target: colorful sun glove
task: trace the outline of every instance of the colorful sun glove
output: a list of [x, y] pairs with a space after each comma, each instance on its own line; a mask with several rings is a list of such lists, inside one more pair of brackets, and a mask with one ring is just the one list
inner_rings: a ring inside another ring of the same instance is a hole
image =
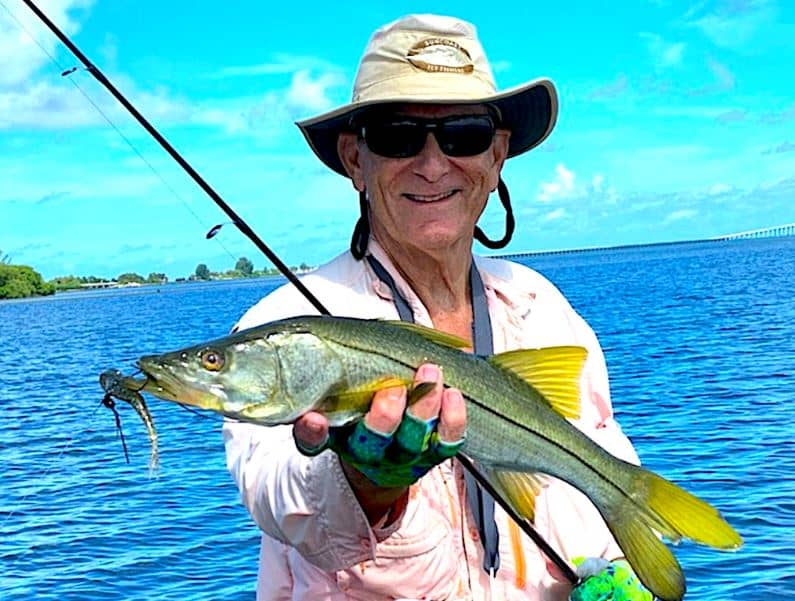
[[393, 434], [386, 434], [370, 429], [362, 419], [350, 426], [330, 429], [328, 440], [321, 446], [309, 449], [297, 443], [299, 449], [304, 455], [314, 456], [329, 447], [377, 486], [386, 487], [403, 487], [410, 486], [436, 465], [453, 456], [462, 448], [465, 438], [453, 443], [442, 441], [436, 430], [437, 418], [427, 421], [417, 418], [407, 411], [397, 431]]
[[406, 412], [399, 428], [394, 434], [388, 435], [372, 430], [361, 420], [355, 426], [344, 442], [331, 442], [331, 448], [377, 486], [384, 487], [403, 487], [410, 486], [436, 465], [456, 454], [464, 444], [464, 439], [451, 444], [441, 441], [436, 430], [437, 419], [427, 421], [416, 418], [410, 412]]
[[642, 584], [629, 565], [625, 560], [615, 560], [611, 562], [600, 558], [575, 558], [573, 562], [577, 568], [577, 574], [583, 580], [574, 589], [569, 597], [570, 601], [653, 601], [653, 595]]

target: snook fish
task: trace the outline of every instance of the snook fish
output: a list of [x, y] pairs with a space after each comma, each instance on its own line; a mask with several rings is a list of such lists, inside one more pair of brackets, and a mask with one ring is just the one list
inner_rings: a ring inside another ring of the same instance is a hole
[[[445, 385], [460, 388], [467, 403], [467, 440], [462, 453], [474, 460], [482, 474], [520, 515], [532, 520], [539, 473], [558, 477], [582, 491], [595, 504], [641, 581], [661, 600], [680, 600], [685, 594], [685, 578], [675, 557], [656, 533], [673, 542], [686, 538], [720, 549], [734, 550], [742, 544], [742, 539], [711, 505], [650, 471], [613, 457], [564, 419], [579, 415], [578, 379], [587, 352], [580, 346], [512, 351], [485, 358], [461, 351], [468, 343], [447, 334], [412, 324], [333, 317], [300, 317], [271, 323], [200, 345], [165, 354], [142, 357], [137, 364], [147, 377], [142, 389], [160, 398], [214, 411], [228, 417], [267, 426], [290, 423], [311, 410], [325, 414], [332, 426], [341, 426], [359, 418], [367, 411], [374, 391], [400, 383], [410, 385], [417, 366], [430, 361], [443, 367]], [[142, 382], [126, 378], [126, 384], [140, 386]]]

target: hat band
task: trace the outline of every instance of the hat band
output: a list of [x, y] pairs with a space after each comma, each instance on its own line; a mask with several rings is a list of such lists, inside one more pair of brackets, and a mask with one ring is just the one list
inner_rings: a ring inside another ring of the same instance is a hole
[[403, 75], [388, 79], [380, 79], [370, 84], [360, 83], [357, 96], [353, 98], [353, 103], [395, 102], [450, 103], [476, 103], [486, 100], [497, 94], [494, 85], [472, 74], [435, 72], [431, 73]]

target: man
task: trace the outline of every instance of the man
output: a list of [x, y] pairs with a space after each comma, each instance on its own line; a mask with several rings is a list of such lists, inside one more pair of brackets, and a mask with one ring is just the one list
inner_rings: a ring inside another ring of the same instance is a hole
[[[472, 257], [473, 238], [494, 249], [509, 241], [514, 224], [507, 189], [499, 176], [505, 160], [537, 146], [549, 135], [558, 113], [555, 89], [549, 80], [540, 80], [497, 94], [489, 66], [472, 26], [457, 19], [426, 15], [407, 17], [374, 32], [360, 64], [351, 104], [299, 124], [313, 151], [331, 169], [349, 178], [360, 197], [361, 214], [349, 250], [302, 280], [334, 315], [410, 320], [469, 340], [473, 351], [485, 354], [513, 349], [575, 344], [589, 349], [581, 381], [582, 416], [575, 425], [614, 454], [637, 463], [637, 456], [613, 419], [605, 362], [595, 335], [555, 287], [534, 271], [510, 262]], [[268, 428], [233, 423], [225, 425], [228, 464], [250, 513], [263, 531], [257, 599], [566, 599], [572, 587], [521, 530], [471, 482], [453, 456], [465, 437], [466, 409], [460, 391], [443, 387], [444, 376], [436, 365], [422, 365], [415, 383], [431, 383], [430, 390], [406, 411], [408, 393], [402, 386], [376, 392], [368, 413], [354, 432], [330, 432], [324, 417], [311, 412], [291, 427]], [[575, 557], [616, 558], [622, 554], [594, 507], [583, 495], [561, 482], [550, 478], [536, 501], [535, 529], [568, 561]], [[243, 329], [283, 317], [316, 312], [292, 286], [284, 286], [252, 307], [236, 326]], [[402, 439], [407, 431], [437, 432], [439, 444], [434, 453], [414, 449], [424, 459], [422, 474], [405, 472], [402, 465], [366, 459]], [[476, 225], [491, 192], [497, 190], [507, 213], [505, 236], [493, 242]]]

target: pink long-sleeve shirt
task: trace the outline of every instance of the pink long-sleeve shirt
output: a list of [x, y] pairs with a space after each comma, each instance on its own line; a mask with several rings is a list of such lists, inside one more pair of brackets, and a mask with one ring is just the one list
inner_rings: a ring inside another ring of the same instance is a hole
[[[498, 505], [495, 510], [499, 533], [500, 569], [494, 578], [483, 571], [483, 552], [466, 497], [462, 466], [454, 459], [437, 466], [410, 488], [408, 502], [399, 517], [386, 528], [371, 527], [344, 475], [337, 456], [329, 450], [311, 459], [296, 452], [290, 426], [268, 427], [229, 422], [223, 427], [228, 467], [239, 487], [243, 502], [262, 531], [257, 600], [364, 599], [448, 599], [565, 600], [570, 589], [530, 539], [525, 536]], [[608, 451], [628, 461], [639, 462], [635, 451], [613, 417], [605, 359], [594, 332], [547, 279], [531, 269], [501, 259], [475, 258], [484, 283], [493, 332], [494, 351], [562, 345], [586, 346], [588, 355], [581, 379], [581, 416], [574, 424]], [[536, 502], [535, 528], [566, 559], [578, 556], [613, 558], [622, 554], [594, 506], [583, 494], [560, 480], [549, 478]], [[346, 252], [302, 279], [333, 315], [366, 318], [398, 319], [391, 292], [363, 262]], [[285, 285], [261, 300], [242, 317], [237, 326], [241, 330], [277, 319], [317, 312], [292, 285]], [[369, 249], [394, 278], [398, 290], [408, 301], [417, 323], [432, 326], [428, 312], [376, 242], [371, 239]]]

